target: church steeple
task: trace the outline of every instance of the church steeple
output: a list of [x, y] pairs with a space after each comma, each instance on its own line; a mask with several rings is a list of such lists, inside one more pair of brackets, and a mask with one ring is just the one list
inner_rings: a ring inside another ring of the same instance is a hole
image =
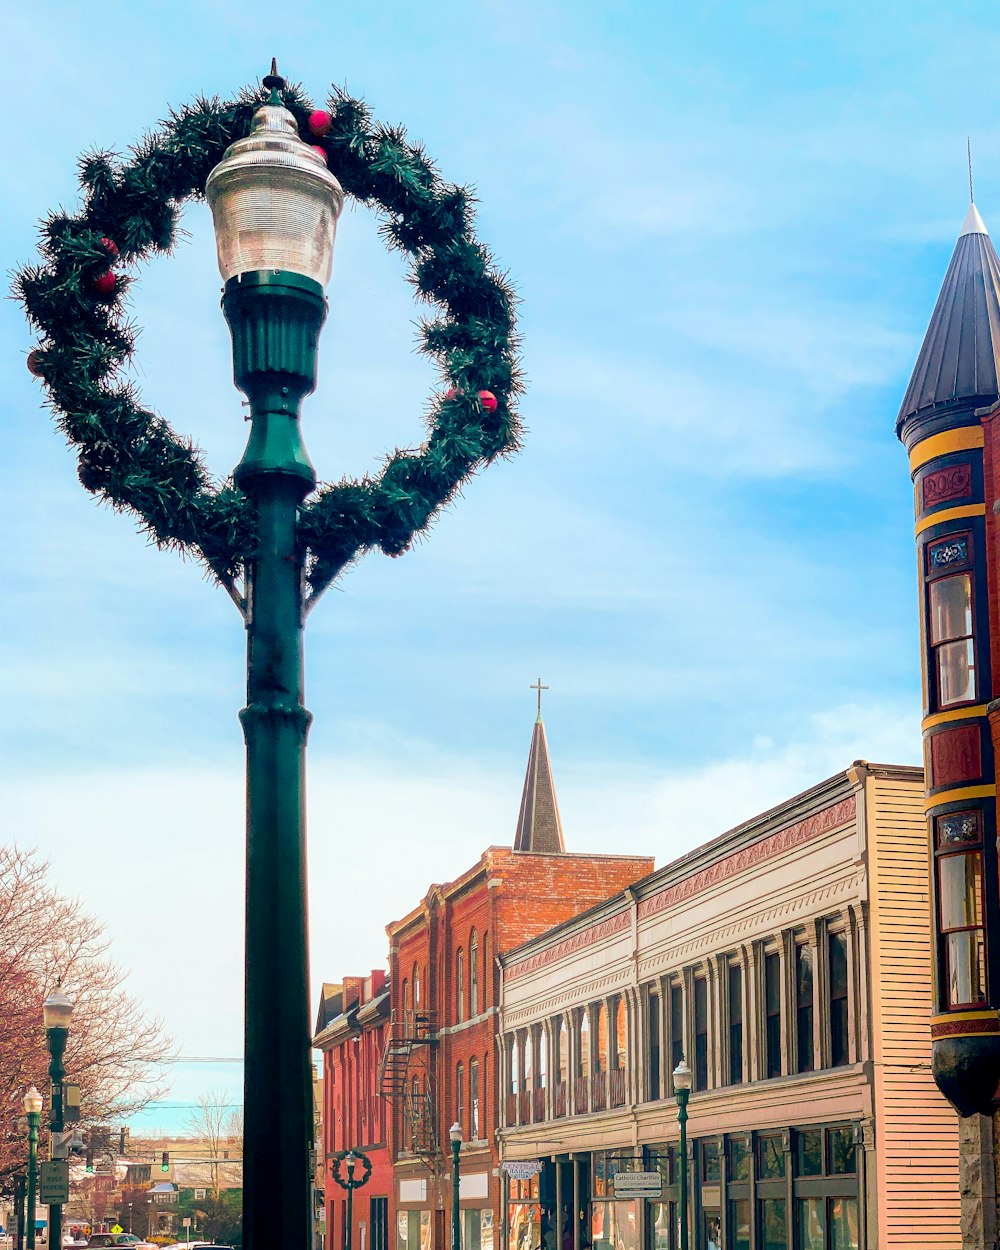
[[566, 851], [549, 756], [546, 736], [541, 714], [541, 692], [546, 689], [540, 678], [531, 688], [536, 690], [538, 695], [538, 710], [533, 730], [514, 846], [515, 851], [542, 853], [557, 853]]
[[975, 423], [974, 409], [994, 403], [1000, 393], [998, 382], [1000, 354], [1000, 260], [974, 202], [970, 204], [898, 416], [897, 431], [908, 448], [918, 438], [942, 429]]

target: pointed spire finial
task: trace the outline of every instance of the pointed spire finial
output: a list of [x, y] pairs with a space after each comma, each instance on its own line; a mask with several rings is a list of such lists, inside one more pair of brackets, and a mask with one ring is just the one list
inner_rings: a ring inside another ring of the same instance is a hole
[[971, 153], [971, 138], [967, 135], [967, 149], [968, 167], [969, 183], [970, 203], [974, 203], [973, 177]]
[[267, 103], [273, 105], [281, 105], [280, 92], [286, 85], [286, 80], [278, 73], [276, 58], [272, 57], [271, 72], [263, 78], [263, 86], [270, 91], [270, 97]]
[[537, 719], [541, 721], [541, 695], [543, 690], [549, 690], [549, 685], [543, 685], [539, 676], [536, 683], [532, 684], [529, 688], [537, 691]]

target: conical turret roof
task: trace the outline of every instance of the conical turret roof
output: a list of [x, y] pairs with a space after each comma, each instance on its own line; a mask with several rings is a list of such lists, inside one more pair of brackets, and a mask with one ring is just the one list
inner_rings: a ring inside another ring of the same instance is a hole
[[921, 411], [959, 403], [972, 409], [995, 402], [1000, 394], [998, 379], [1000, 352], [1000, 260], [974, 203], [969, 206], [899, 414], [898, 424]]
[[539, 711], [533, 730], [514, 846], [515, 851], [542, 853], [557, 853], [566, 851], [550, 762], [544, 725]]

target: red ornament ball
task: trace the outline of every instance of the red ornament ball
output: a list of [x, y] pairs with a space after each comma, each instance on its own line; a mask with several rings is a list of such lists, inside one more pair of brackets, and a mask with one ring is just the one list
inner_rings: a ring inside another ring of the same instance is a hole
[[498, 401], [495, 395], [489, 390], [482, 390], [478, 393], [478, 397], [482, 406], [486, 411], [491, 413], [497, 410], [498, 405]]
[[101, 241], [106, 250], [111, 257], [113, 261], [117, 261], [120, 255], [119, 250], [114, 241], [106, 237], [102, 237]]
[[445, 401], [451, 401], [458, 397], [459, 393], [456, 387], [451, 387], [445, 394]]
[[309, 115], [308, 122], [308, 127], [311, 133], [317, 137], [321, 137], [329, 132], [332, 126], [332, 117], [328, 112], [321, 110], [316, 110]]
[[327, 161], [327, 154], [324, 148], [318, 145], [311, 145], [312, 150], [317, 153], [324, 162], [324, 165]]
[[29, 371], [34, 377], [42, 377], [41, 362], [44, 354], [37, 348], [29, 352], [26, 363]]
[[95, 277], [93, 281], [93, 288], [95, 293], [102, 298], [109, 298], [113, 296], [117, 290], [118, 280], [116, 275], [111, 269]]

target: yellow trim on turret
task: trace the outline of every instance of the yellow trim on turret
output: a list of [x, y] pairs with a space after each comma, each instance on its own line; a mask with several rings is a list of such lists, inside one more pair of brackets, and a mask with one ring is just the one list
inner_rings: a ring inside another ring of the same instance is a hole
[[987, 1009], [979, 1011], [951, 1012], [931, 1016], [930, 1021], [931, 1025], [945, 1023], [987, 1019], [994, 1020], [998, 1019], [998, 1011]]
[[984, 447], [984, 434], [981, 426], [966, 426], [958, 429], [946, 431], [933, 435], [915, 445], [909, 455], [911, 475], [928, 462], [938, 457], [962, 450]]
[[969, 517], [985, 515], [985, 504], [973, 504], [943, 510], [925, 517], [915, 524], [915, 536], [919, 536], [923, 531], [933, 526], [950, 521]]
[[996, 796], [996, 785], [980, 785], [946, 790], [925, 799], [924, 808], [926, 812], [942, 804], [979, 798], [990, 798]]
[[922, 722], [922, 729], [926, 731], [941, 724], [959, 720], [981, 718], [986, 716], [986, 705], [979, 704], [946, 711], [926, 717]]

